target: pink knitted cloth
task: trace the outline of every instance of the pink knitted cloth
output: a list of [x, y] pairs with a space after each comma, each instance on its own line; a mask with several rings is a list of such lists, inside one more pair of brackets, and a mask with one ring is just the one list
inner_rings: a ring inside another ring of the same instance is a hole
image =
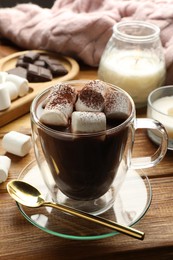
[[57, 0], [51, 9], [43, 8], [33, 4], [21, 4], [11, 8], [0, 8], [0, 35], [9, 39], [24, 49], [44, 49], [54, 51], [62, 54], [71, 56], [84, 62], [92, 66], [98, 66], [100, 58], [107, 42], [112, 33], [112, 28], [115, 23], [124, 20], [145, 20], [154, 23], [160, 27], [161, 31], [161, 38], [165, 53], [167, 72], [167, 77], [166, 84], [173, 84], [173, 0], [142, 0], [138, 1], [132, 0], [85, 0]]

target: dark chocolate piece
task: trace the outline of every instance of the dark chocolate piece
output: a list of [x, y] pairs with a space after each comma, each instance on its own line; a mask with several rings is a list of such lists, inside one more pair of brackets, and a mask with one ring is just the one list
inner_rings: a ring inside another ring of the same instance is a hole
[[40, 54], [39, 53], [30, 51], [31, 52], [26, 53], [23, 57], [23, 61], [25, 62], [32, 63], [36, 60], [37, 60]]
[[52, 80], [53, 77], [56, 77], [66, 75], [68, 72], [66, 68], [62, 64], [61, 60], [55, 59], [46, 55], [38, 53], [33, 51], [30, 51], [25, 54], [18, 57], [16, 64], [16, 68], [20, 67], [21, 68], [25, 68], [26, 69], [25, 73], [24, 71], [14, 69], [14, 73], [12, 69], [13, 74], [19, 75], [20, 74], [24, 73], [23, 77], [27, 78], [29, 82], [43, 82]]
[[50, 71], [50, 70], [31, 64], [29, 64], [27, 72], [27, 78], [29, 82], [42, 82], [51, 81], [52, 79], [52, 75]]
[[47, 67], [47, 63], [49, 60], [49, 56], [47, 55], [43, 55], [43, 54], [39, 56], [39, 60], [41, 60], [45, 62], [45, 63]]
[[64, 66], [62, 65], [56, 65], [52, 64], [50, 68], [49, 66], [50, 71], [51, 71], [53, 76], [62, 76], [67, 74], [68, 72]]
[[25, 68], [21, 67], [18, 66], [18, 67], [8, 70], [7, 72], [10, 74], [16, 75], [24, 78], [27, 78], [27, 70]]
[[19, 57], [16, 63], [16, 67], [20, 67], [27, 68], [28, 66], [28, 62], [24, 62], [23, 57]]
[[35, 61], [34, 64], [34, 65], [46, 68], [46, 65], [44, 60], [39, 60], [39, 59]]
[[69, 72], [66, 69], [59, 60], [48, 58], [46, 60], [45, 58], [45, 63], [46, 61], [47, 66], [50, 70], [51, 71], [53, 76], [60, 76], [65, 75]]
[[62, 64], [57, 60], [53, 59], [47, 59], [46, 62], [48, 67], [51, 68], [51, 66], [56, 65], [57, 66]]

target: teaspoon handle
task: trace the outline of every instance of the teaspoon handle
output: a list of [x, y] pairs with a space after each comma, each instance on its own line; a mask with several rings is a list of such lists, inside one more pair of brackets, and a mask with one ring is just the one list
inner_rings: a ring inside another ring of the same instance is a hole
[[143, 240], [145, 235], [144, 232], [142, 232], [131, 227], [125, 226], [117, 223], [113, 221], [96, 216], [92, 215], [82, 211], [63, 205], [58, 204], [53, 202], [45, 202], [41, 205], [52, 207], [58, 209], [62, 211], [78, 217], [91, 221], [109, 228], [114, 230], [132, 237], [138, 239]]

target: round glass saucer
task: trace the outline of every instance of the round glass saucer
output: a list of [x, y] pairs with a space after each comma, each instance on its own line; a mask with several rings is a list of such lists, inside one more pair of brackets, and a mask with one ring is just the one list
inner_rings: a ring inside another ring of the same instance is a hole
[[[119, 233], [110, 229], [89, 221], [81, 219], [66, 213], [61, 212], [58, 210], [50, 207], [30, 208], [17, 203], [19, 209], [23, 216], [31, 223], [42, 230], [53, 235], [69, 239], [86, 240], [100, 239], [113, 236], [119, 234]], [[107, 211], [100, 215], [100, 216], [127, 226], [131, 226], [138, 222], [146, 213], [151, 203], [152, 197], [152, 191], [150, 183], [147, 177], [142, 170], [132, 170], [132, 169], [127, 172], [126, 178], [120, 190], [112, 207]], [[34, 160], [22, 170], [18, 178], [20, 180], [26, 181], [37, 188], [43, 195], [45, 199], [50, 201], [51, 199], [48, 188], [47, 188], [42, 179], [40, 171], [35, 160]]]

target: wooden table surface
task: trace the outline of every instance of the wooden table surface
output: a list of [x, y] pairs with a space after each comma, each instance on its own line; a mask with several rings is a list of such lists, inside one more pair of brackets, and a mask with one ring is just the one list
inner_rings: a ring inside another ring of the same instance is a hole
[[[142, 242], [121, 234], [108, 238], [97, 240], [86, 241], [70, 240], [51, 235], [37, 228], [28, 222], [20, 213], [14, 201], [8, 194], [6, 188], [7, 182], [17, 177], [22, 169], [35, 157], [32, 150], [26, 157], [22, 158], [9, 154], [7, 154], [12, 160], [12, 164], [9, 173], [9, 177], [5, 183], [0, 184], [0, 260], [10, 259], [20, 259], [24, 260], [31, 259], [119, 259], [173, 259], [173, 152], [168, 151], [164, 159], [156, 166], [147, 170], [147, 173], [152, 187], [153, 195], [151, 206], [146, 214], [134, 227], [145, 232], [145, 238]], [[30, 125], [29, 114], [27, 114], [0, 128], [0, 155], [6, 154], [1, 145], [1, 140], [4, 134], [12, 130], [30, 134]], [[136, 135], [136, 141], [134, 149], [134, 155], [139, 156], [152, 154], [157, 147], [148, 139], [146, 132], [138, 131]], [[93, 79], [97, 78], [97, 69], [91, 68], [80, 64], [80, 71], [76, 79]], [[8, 42], [2, 41], [0, 47], [0, 58], [19, 50]], [[137, 114], [139, 116], [145, 116], [145, 109]]]

